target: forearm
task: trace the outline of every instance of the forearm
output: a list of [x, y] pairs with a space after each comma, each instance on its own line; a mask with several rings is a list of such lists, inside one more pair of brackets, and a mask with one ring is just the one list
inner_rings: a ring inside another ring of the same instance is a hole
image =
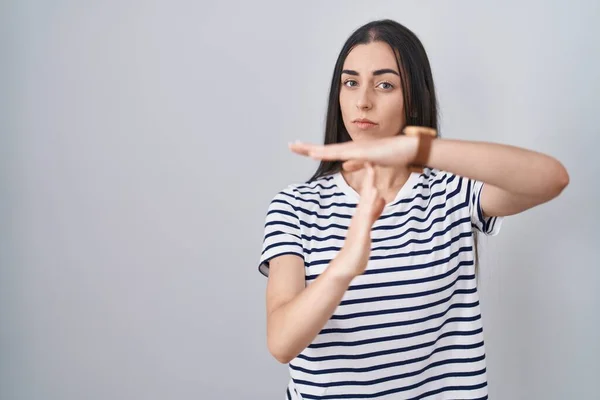
[[[551, 198], [561, 191], [569, 177], [565, 169], [559, 161], [547, 155], [517, 147], [507, 145], [491, 143], [443, 139], [436, 139], [432, 143], [428, 166], [487, 183], [515, 194], [531, 197], [542, 198]], [[413, 147], [416, 154], [416, 143]]]
[[294, 298], [287, 303], [274, 310], [268, 319], [267, 335], [271, 353], [282, 363], [288, 363], [309, 345], [323, 328], [339, 305], [344, 294], [348, 288], [353, 277], [349, 276], [339, 267], [344, 261], [341, 251], [338, 256], [329, 264], [328, 268]]

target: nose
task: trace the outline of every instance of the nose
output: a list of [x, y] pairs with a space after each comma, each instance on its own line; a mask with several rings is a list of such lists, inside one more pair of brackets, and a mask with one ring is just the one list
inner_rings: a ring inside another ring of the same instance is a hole
[[368, 110], [372, 108], [372, 100], [370, 97], [369, 89], [367, 88], [363, 88], [358, 91], [357, 101], [356, 105], [359, 110]]

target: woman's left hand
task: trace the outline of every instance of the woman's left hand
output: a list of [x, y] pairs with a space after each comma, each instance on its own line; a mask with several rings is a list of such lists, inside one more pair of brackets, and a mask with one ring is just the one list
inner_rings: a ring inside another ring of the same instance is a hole
[[323, 145], [318, 145], [299, 142], [291, 143], [289, 146], [292, 151], [298, 154], [310, 157], [317, 160], [340, 161], [344, 161], [343, 166], [344, 170], [349, 171], [354, 171], [363, 168], [365, 163], [368, 162], [382, 166], [409, 166], [416, 157], [418, 143], [418, 139], [413, 136], [406, 136], [425, 131], [430, 131], [433, 129], [424, 127], [411, 126], [405, 128], [404, 131], [407, 135], [401, 135], [377, 139], [356, 141], [351, 141], [343, 143]]

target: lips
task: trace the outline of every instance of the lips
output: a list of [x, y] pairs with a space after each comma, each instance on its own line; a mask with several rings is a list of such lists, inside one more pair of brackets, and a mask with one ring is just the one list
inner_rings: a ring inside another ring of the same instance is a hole
[[376, 126], [378, 125], [374, 122], [370, 120], [365, 118], [360, 118], [362, 119], [357, 119], [353, 121], [353, 123], [362, 129], [368, 129]]

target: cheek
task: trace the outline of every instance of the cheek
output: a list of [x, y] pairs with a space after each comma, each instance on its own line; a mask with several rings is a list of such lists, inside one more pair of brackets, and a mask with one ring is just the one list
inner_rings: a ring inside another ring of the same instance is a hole
[[383, 111], [386, 128], [386, 132], [388, 130], [393, 134], [398, 132], [401, 127], [405, 124], [405, 118], [404, 113], [403, 102], [402, 98], [398, 99], [392, 99], [394, 100], [389, 102], [388, 101]]
[[340, 107], [343, 118], [345, 118], [348, 113], [351, 102], [351, 100], [348, 95], [347, 93], [341, 92], [339, 96], [339, 99]]

